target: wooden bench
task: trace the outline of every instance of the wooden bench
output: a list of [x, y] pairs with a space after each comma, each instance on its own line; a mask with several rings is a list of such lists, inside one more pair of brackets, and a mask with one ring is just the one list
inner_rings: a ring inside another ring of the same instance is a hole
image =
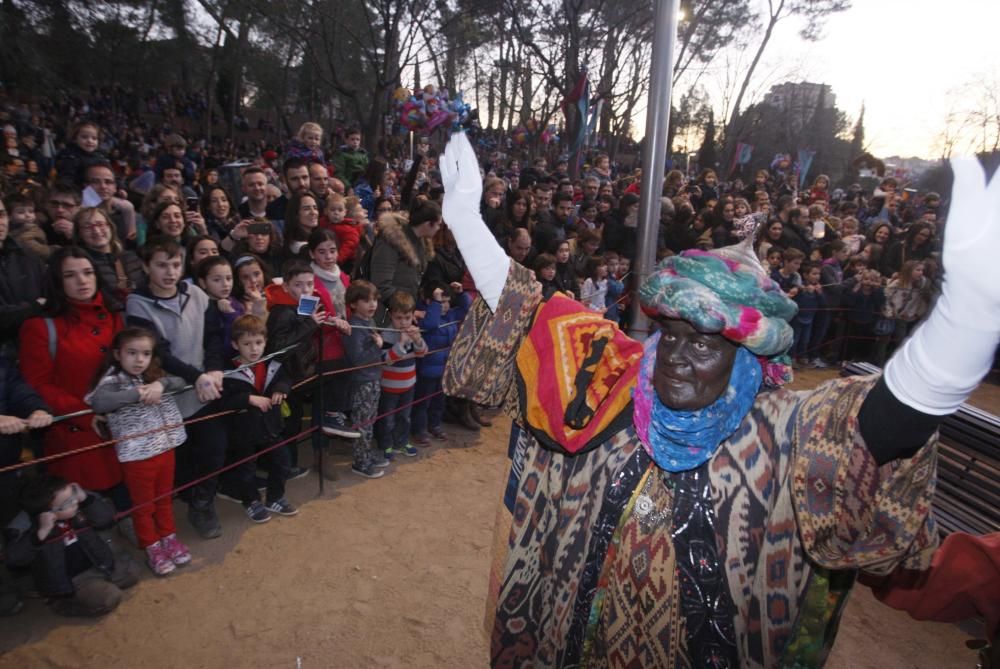
[[[955, 413], [943, 419], [940, 428], [937, 493], [934, 502], [934, 512], [942, 534], [960, 531], [978, 535], [1000, 531], [1000, 418], [964, 403]], [[879, 367], [866, 363], [848, 363], [843, 370], [843, 375], [863, 375], [881, 372]]]

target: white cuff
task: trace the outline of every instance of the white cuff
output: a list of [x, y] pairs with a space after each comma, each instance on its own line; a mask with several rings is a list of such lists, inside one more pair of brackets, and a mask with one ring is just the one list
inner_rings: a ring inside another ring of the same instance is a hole
[[990, 328], [985, 329], [971, 317], [964, 319], [958, 317], [946, 290], [925, 323], [921, 324], [893, 356], [886, 366], [884, 376], [887, 386], [896, 398], [912, 408], [930, 415], [948, 415], [959, 408], [990, 370], [1000, 339], [1000, 333]]
[[[499, 245], [483, 220], [476, 210], [466, 210], [460, 224], [449, 224], [449, 228], [454, 237], [479, 293], [492, 311], [496, 309], [507, 278], [511, 260]], [[446, 211], [444, 220], [448, 222], [449, 218]]]

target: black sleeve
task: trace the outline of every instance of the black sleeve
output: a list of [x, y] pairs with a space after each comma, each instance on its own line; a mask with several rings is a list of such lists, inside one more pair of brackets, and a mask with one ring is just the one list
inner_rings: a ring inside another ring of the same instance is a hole
[[252, 386], [244, 382], [228, 377], [224, 377], [222, 395], [220, 402], [220, 407], [224, 410], [242, 410], [250, 408], [249, 399], [251, 395]]
[[30, 318], [41, 315], [43, 311], [42, 307], [36, 302], [25, 302], [0, 305], [0, 339], [16, 339], [21, 325]]
[[409, 209], [412, 199], [413, 190], [418, 172], [423, 159], [422, 155], [417, 154], [414, 157], [413, 163], [405, 178], [400, 200], [401, 207], [405, 210]]
[[33, 387], [24, 380], [17, 367], [4, 362], [5, 374], [5, 389], [8, 396], [4, 399], [10, 413], [22, 418], [26, 418], [35, 411], [40, 410], [52, 413], [52, 411]]
[[884, 378], [880, 378], [863, 403], [858, 418], [860, 431], [870, 452], [878, 464], [882, 465], [896, 459], [912, 457], [936, 431], [943, 417], [923, 413], [906, 405], [894, 396], [886, 384]]
[[204, 371], [218, 371], [224, 368], [223, 352], [224, 348], [224, 331], [221, 314], [218, 309], [217, 303], [212, 299], [204, 315], [203, 337], [204, 355]]
[[111, 503], [98, 495], [88, 492], [84, 501], [80, 503], [79, 507], [80, 511], [94, 528], [100, 530], [106, 529], [112, 526], [115, 521], [115, 510]]
[[268, 337], [267, 342], [267, 352], [270, 353], [292, 345], [310, 341], [314, 336], [319, 326], [309, 317], [298, 316], [294, 311], [283, 309], [279, 310], [274, 309], [270, 312], [267, 322]]
[[279, 368], [271, 384], [271, 393], [280, 392], [286, 395], [290, 393], [292, 389], [292, 379], [286, 365], [282, 364]]
[[169, 374], [180, 377], [188, 383], [194, 384], [203, 371], [181, 360], [172, 354], [170, 342], [165, 338], [152, 321], [133, 315], [126, 315], [126, 322], [129, 326], [144, 327], [157, 335], [156, 350], [161, 362], [162, 368]]

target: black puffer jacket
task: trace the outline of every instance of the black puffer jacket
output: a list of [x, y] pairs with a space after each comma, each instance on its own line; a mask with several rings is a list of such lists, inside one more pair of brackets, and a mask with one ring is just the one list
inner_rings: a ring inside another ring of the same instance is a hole
[[44, 277], [44, 267], [38, 259], [28, 255], [14, 240], [7, 238], [0, 246], [0, 348], [6, 356], [13, 357], [15, 344], [21, 324], [26, 320], [41, 313], [41, 307], [36, 300], [42, 296]]
[[[85, 250], [92, 260], [97, 271], [100, 275], [104, 286], [113, 293], [123, 304], [127, 295], [145, 282], [145, 275], [141, 259], [132, 251], [126, 251], [119, 253], [104, 253], [87, 248]], [[120, 286], [116, 261], [120, 261], [126, 285]]]
[[[22, 512], [5, 528], [5, 537], [7, 564], [12, 567], [30, 567], [38, 591], [45, 596], [58, 597], [73, 595], [75, 591], [66, 563], [66, 548], [57, 529], [53, 529], [44, 541], [39, 541], [37, 519], [29, 518], [27, 513]], [[76, 535], [80, 547], [92, 565], [109, 577], [114, 569], [114, 555], [109, 545], [96, 530], [108, 529], [114, 522], [114, 507], [105, 499], [93, 493], [89, 493], [80, 505], [78, 514], [68, 522]]]

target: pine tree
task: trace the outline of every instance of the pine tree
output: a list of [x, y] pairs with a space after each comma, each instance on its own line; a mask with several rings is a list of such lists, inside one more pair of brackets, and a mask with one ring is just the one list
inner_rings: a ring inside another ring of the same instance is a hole
[[851, 142], [844, 167], [844, 185], [856, 179], [858, 173], [853, 163], [865, 153], [864, 142], [864, 119], [865, 107], [863, 102], [859, 116], [855, 125]]
[[698, 165], [702, 169], [710, 168], [717, 169], [718, 160], [716, 142], [715, 136], [716, 132], [714, 120], [714, 112], [710, 110], [708, 120], [705, 129], [705, 135], [697, 156]]
[[855, 126], [850, 148], [850, 159], [853, 160], [861, 155], [864, 150], [864, 120], [865, 108], [863, 103], [858, 119]]

